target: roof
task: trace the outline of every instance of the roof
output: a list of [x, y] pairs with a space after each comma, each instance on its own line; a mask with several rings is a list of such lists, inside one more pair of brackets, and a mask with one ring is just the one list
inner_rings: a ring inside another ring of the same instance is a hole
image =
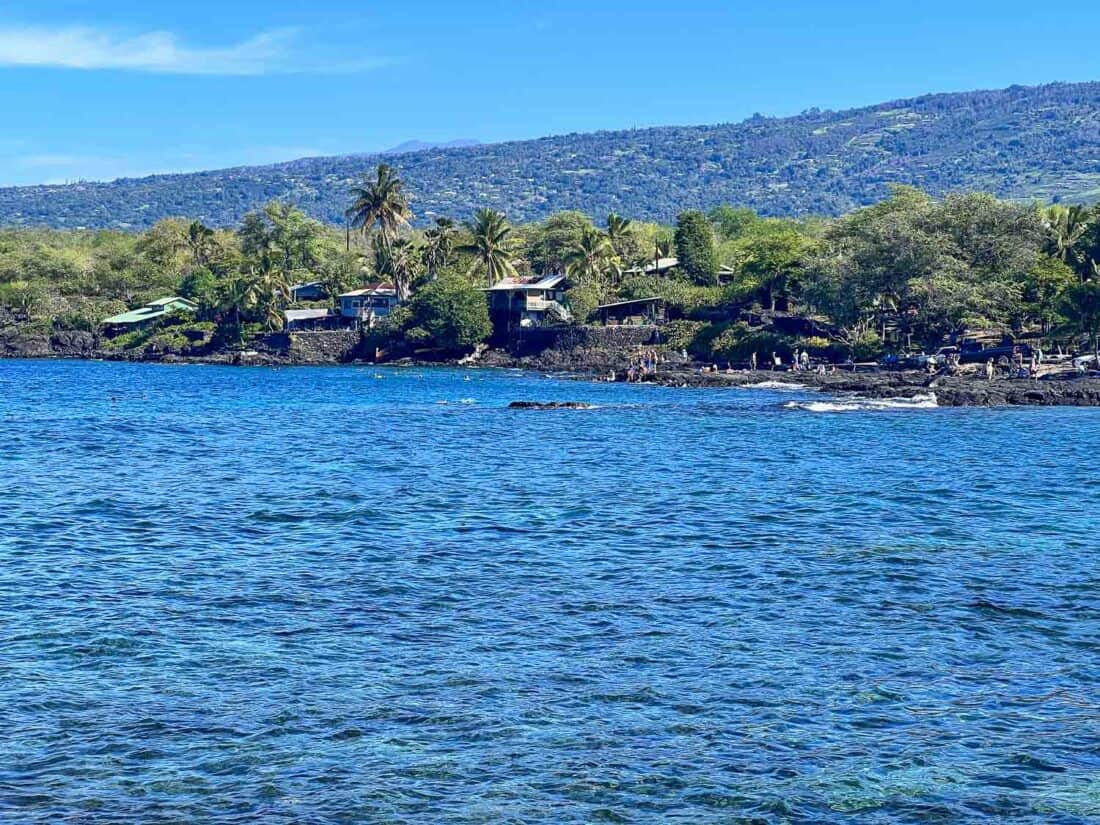
[[105, 319], [102, 323], [108, 325], [124, 325], [140, 323], [161, 317], [176, 309], [195, 311], [198, 305], [193, 302], [179, 297], [160, 298], [145, 306]]
[[493, 285], [488, 291], [526, 291], [554, 289], [565, 280], [565, 275], [554, 274], [547, 276], [538, 276], [523, 278], [506, 278]]
[[664, 300], [659, 297], [651, 297], [647, 298], [635, 299], [611, 303], [597, 306], [596, 310], [608, 309], [622, 307], [639, 304], [647, 304], [656, 303]]
[[647, 263], [644, 267], [636, 266], [626, 270], [627, 273], [636, 274], [641, 273], [650, 274], [659, 273], [679, 266], [679, 262], [678, 258], [672, 257], [665, 257]]
[[391, 283], [385, 282], [383, 283], [370, 284], [360, 289], [340, 294], [339, 298], [359, 297], [368, 295], [379, 294], [396, 294], [396, 287]]
[[162, 307], [171, 304], [182, 304], [189, 308], [196, 309], [197, 304], [187, 299], [177, 296], [156, 299], [145, 306], [150, 307]]
[[287, 322], [310, 320], [324, 318], [334, 314], [328, 309], [300, 309], [296, 310], [286, 310], [285, 315]]
[[296, 284], [290, 287], [291, 292], [306, 288], [321, 288], [325, 285], [320, 281], [313, 281], [309, 282], [305, 282]]

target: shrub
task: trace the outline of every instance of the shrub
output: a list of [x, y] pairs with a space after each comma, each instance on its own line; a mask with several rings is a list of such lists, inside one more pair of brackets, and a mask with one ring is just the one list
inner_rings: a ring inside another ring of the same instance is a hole
[[593, 284], [577, 285], [566, 292], [566, 298], [569, 308], [575, 322], [582, 325], [587, 321], [601, 301], [601, 290]]
[[448, 351], [456, 351], [472, 347], [486, 340], [492, 332], [487, 300], [484, 294], [465, 280], [452, 276], [444, 276], [427, 285], [414, 296], [408, 305], [409, 319], [405, 328], [407, 338]]
[[697, 336], [703, 328], [707, 326], [704, 322], [685, 320], [676, 320], [670, 322], [661, 328], [661, 336], [664, 343], [673, 349], [679, 351], [687, 351], [691, 349]]

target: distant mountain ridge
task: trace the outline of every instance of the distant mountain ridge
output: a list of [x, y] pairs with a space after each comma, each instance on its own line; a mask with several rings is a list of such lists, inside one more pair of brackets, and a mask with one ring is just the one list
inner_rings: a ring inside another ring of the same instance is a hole
[[340, 224], [351, 184], [381, 158], [393, 164], [405, 179], [420, 223], [440, 214], [463, 218], [482, 205], [504, 210], [513, 221], [537, 220], [555, 211], [575, 208], [600, 219], [611, 211], [637, 218], [669, 221], [683, 208], [709, 208], [724, 202], [748, 206], [768, 215], [838, 214], [880, 199], [892, 184], [913, 184], [938, 195], [958, 189], [984, 190], [1015, 199], [1086, 201], [1100, 199], [1100, 82], [928, 95], [838, 112], [812, 110], [786, 119], [756, 116], [741, 123], [570, 134], [526, 141], [447, 148], [429, 147], [399, 153], [302, 159], [274, 165], [71, 185], [0, 188], [0, 224], [103, 227], [145, 227], [166, 216], [194, 216], [216, 226], [233, 225], [247, 212], [276, 197], [296, 203], [318, 219]]
[[428, 142], [417, 140], [411, 140], [405, 141], [380, 153], [384, 155], [391, 155], [404, 154], [435, 149], [466, 148], [482, 145], [480, 141], [469, 139], [458, 139], [444, 142]]

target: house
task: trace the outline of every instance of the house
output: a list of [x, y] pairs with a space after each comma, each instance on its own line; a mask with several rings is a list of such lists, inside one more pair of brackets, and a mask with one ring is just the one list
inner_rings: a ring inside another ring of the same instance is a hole
[[524, 278], [505, 278], [487, 290], [491, 318], [495, 329], [499, 332], [506, 332], [517, 327], [543, 326], [571, 321], [571, 314], [564, 304], [565, 278], [562, 274]]
[[140, 328], [167, 315], [172, 312], [179, 311], [191, 314], [198, 310], [198, 305], [194, 302], [178, 296], [173, 296], [159, 299], [139, 308], [105, 319], [100, 323], [110, 332], [121, 332]]
[[290, 287], [290, 297], [293, 302], [306, 301], [320, 301], [327, 300], [329, 296], [328, 291], [322, 282], [318, 281], [296, 284]]
[[399, 303], [395, 286], [390, 283], [376, 283], [357, 290], [339, 295], [340, 315], [344, 322], [356, 327], [366, 325], [369, 329], [376, 320], [389, 316]]
[[342, 316], [326, 308], [318, 309], [299, 309], [285, 310], [285, 328], [287, 332], [326, 329], [338, 327]]
[[636, 266], [624, 271], [623, 274], [628, 276], [647, 275], [663, 276], [669, 274], [679, 266], [679, 260], [674, 257], [665, 257], [648, 262], [643, 266]]
[[662, 324], [666, 319], [664, 301], [658, 297], [651, 297], [617, 302], [603, 305], [597, 307], [595, 313], [601, 324], [608, 326], [629, 325], [634, 326]]
[[[680, 264], [677, 257], [665, 257], [649, 262], [643, 266], [636, 266], [624, 271], [624, 276], [638, 276], [642, 275], [663, 277], [675, 274]], [[733, 268], [723, 264], [719, 270], [719, 280], [727, 280], [737, 274]]]

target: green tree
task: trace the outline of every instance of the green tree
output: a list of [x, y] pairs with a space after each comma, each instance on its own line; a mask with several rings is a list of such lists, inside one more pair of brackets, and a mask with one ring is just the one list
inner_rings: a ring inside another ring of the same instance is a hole
[[204, 267], [209, 264], [217, 246], [214, 231], [196, 219], [189, 224], [186, 235], [186, 242], [195, 266]]
[[566, 258], [576, 247], [585, 233], [593, 229], [592, 221], [583, 213], [572, 211], [567, 211], [553, 215], [531, 230], [527, 246], [527, 257], [534, 271], [541, 274], [562, 273], [566, 265]]
[[254, 262], [260, 262], [266, 255], [281, 272], [283, 277], [289, 282], [304, 279], [319, 269], [321, 261], [326, 254], [325, 241], [325, 227], [319, 222], [310, 218], [301, 210], [289, 204], [274, 200], [265, 207], [264, 215], [270, 227], [267, 234], [268, 242], [258, 255], [253, 256]]
[[473, 256], [472, 272], [480, 272], [485, 278], [490, 287], [504, 278], [516, 276], [516, 269], [512, 256], [510, 238], [512, 229], [503, 214], [484, 207], [476, 212], [472, 221], [466, 225], [471, 237], [470, 241], [458, 247], [458, 251], [466, 252]]
[[179, 291], [181, 296], [192, 300], [199, 304], [201, 314], [207, 315], [216, 310], [218, 304], [220, 283], [217, 277], [208, 267], [200, 266], [192, 269], [181, 280]]
[[434, 347], [452, 352], [470, 348], [486, 340], [492, 330], [486, 297], [481, 291], [463, 279], [453, 275], [443, 275], [419, 290], [409, 303], [409, 316], [407, 334], [410, 339], [427, 343]]
[[567, 274], [576, 282], [597, 286], [602, 290], [606, 288], [609, 281], [618, 272], [619, 262], [609, 237], [592, 227], [583, 232], [576, 244], [563, 258]]
[[350, 290], [362, 282], [364, 269], [363, 257], [358, 251], [339, 249], [329, 250], [319, 266], [318, 278], [329, 298], [330, 303], [335, 307], [340, 294]]
[[272, 237], [270, 228], [263, 214], [256, 212], [251, 212], [245, 215], [236, 233], [241, 252], [245, 257], [257, 258], [262, 254], [269, 251], [272, 243]]
[[1065, 206], [1058, 203], [1047, 208], [1043, 216], [1047, 236], [1048, 250], [1053, 257], [1074, 268], [1079, 270], [1086, 264], [1086, 252], [1081, 246], [1089, 231], [1091, 217], [1087, 208], [1080, 205]]
[[255, 281], [247, 275], [239, 273], [223, 281], [220, 286], [217, 303], [217, 309], [219, 313], [219, 325], [224, 339], [234, 338], [238, 343], [243, 343], [243, 320], [257, 303], [257, 291]]
[[373, 248], [375, 259], [375, 269], [379, 277], [393, 281], [399, 302], [407, 300], [411, 291], [411, 285], [416, 277], [419, 259], [418, 250], [410, 239], [400, 238], [388, 244], [379, 236], [373, 240]]
[[1031, 318], [1040, 322], [1043, 333], [1047, 333], [1062, 320], [1059, 314], [1065, 293], [1077, 280], [1077, 274], [1061, 260], [1043, 254], [1034, 266], [1030, 268], [1024, 279], [1023, 298], [1025, 310]]
[[404, 183], [390, 164], [378, 164], [374, 180], [366, 176], [361, 184], [351, 190], [353, 202], [345, 213], [353, 228], [362, 230], [364, 237], [368, 237], [377, 223], [383, 244], [387, 246], [393, 243], [400, 228], [407, 226], [413, 216], [404, 189]]
[[752, 209], [724, 204], [714, 208], [707, 216], [722, 239], [728, 241], [737, 240], [755, 228], [762, 219]]
[[607, 236], [615, 254], [623, 266], [630, 266], [641, 262], [646, 255], [646, 251], [632, 221], [611, 212], [607, 219]]
[[813, 243], [792, 225], [786, 222], [777, 222], [773, 224], [758, 224], [769, 228], [765, 231], [753, 231], [743, 236], [735, 242], [736, 256], [744, 290], [758, 295], [764, 305], [774, 311], [781, 303], [785, 308], [790, 299], [805, 260]]
[[675, 246], [680, 268], [691, 278], [701, 284], [717, 284], [720, 267], [713, 231], [705, 215], [698, 210], [689, 210], [680, 214], [677, 220], [675, 235]]
[[251, 267], [248, 278], [250, 293], [251, 305], [261, 322], [271, 331], [277, 331], [283, 328], [285, 321], [284, 307], [290, 302], [290, 284], [284, 269], [276, 264], [269, 255], [262, 255], [258, 262]]
[[444, 217], [435, 219], [435, 224], [424, 233], [425, 242], [422, 251], [422, 260], [426, 268], [429, 279], [434, 279], [440, 270], [450, 264], [454, 255], [457, 242], [457, 227], [452, 219]]

